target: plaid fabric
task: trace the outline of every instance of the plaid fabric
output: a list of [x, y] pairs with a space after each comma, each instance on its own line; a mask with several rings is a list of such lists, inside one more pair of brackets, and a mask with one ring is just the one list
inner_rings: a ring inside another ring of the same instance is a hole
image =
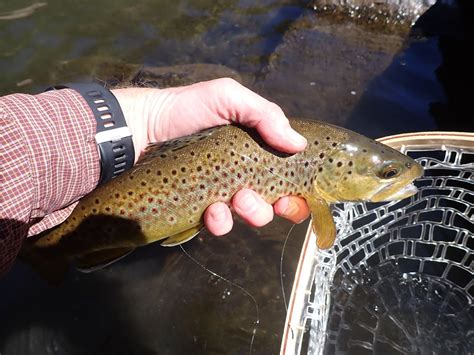
[[71, 213], [80, 198], [95, 188], [99, 180], [100, 168], [99, 156], [95, 140], [96, 124], [93, 114], [87, 104], [77, 92], [68, 89], [43, 93], [35, 96], [18, 94], [0, 97], [0, 274], [7, 272], [18, 253], [24, 238], [39, 233], [64, 221]]

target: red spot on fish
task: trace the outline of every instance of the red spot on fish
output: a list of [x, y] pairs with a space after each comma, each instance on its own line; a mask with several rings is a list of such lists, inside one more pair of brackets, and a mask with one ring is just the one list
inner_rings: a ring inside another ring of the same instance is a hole
[[148, 200], [149, 203], [151, 203], [155, 200], [154, 199], [153, 197], [149, 197]]

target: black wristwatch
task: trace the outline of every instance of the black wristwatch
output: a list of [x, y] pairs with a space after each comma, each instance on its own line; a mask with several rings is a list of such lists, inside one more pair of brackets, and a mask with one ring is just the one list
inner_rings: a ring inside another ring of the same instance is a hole
[[97, 122], [97, 127], [95, 139], [98, 145], [100, 154], [101, 170], [99, 185], [104, 184], [132, 167], [134, 162], [135, 156], [131, 132], [126, 123], [123, 113], [117, 100], [111, 91], [96, 83], [70, 83], [49, 88], [45, 91], [69, 88], [75, 90], [84, 98], [90, 107]]

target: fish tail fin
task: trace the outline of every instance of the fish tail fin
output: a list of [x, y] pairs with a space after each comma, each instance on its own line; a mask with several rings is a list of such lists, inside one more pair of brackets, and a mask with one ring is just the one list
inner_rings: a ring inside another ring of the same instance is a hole
[[68, 259], [62, 255], [49, 251], [44, 250], [27, 242], [24, 243], [19, 254], [19, 259], [28, 264], [44, 279], [49, 283], [53, 285], [58, 285], [62, 283], [70, 267], [70, 263]]

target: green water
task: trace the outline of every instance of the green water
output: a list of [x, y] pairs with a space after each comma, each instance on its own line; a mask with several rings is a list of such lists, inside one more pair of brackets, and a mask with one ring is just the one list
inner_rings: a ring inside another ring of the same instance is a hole
[[[46, 6], [37, 8], [34, 13], [24, 18], [12, 20], [0, 20], [0, 93], [4, 94], [20, 90], [26, 92], [37, 91], [53, 83], [60, 83], [64, 78], [72, 80], [70, 73], [64, 74], [63, 65], [93, 57], [97, 62], [104, 58], [157, 66], [202, 62], [223, 64], [254, 76], [281, 38], [285, 24], [299, 15], [303, 10], [299, 1], [243, 1], [229, 0], [207, 1], [180, 0], [174, 1], [129, 0], [109, 1], [67, 1], [48, 1]], [[0, 1], [0, 15], [29, 6], [31, 1]], [[76, 77], [82, 79], [89, 78], [94, 69], [94, 62], [85, 65], [77, 64], [74, 69]], [[26, 80], [32, 84], [20, 86]]]

